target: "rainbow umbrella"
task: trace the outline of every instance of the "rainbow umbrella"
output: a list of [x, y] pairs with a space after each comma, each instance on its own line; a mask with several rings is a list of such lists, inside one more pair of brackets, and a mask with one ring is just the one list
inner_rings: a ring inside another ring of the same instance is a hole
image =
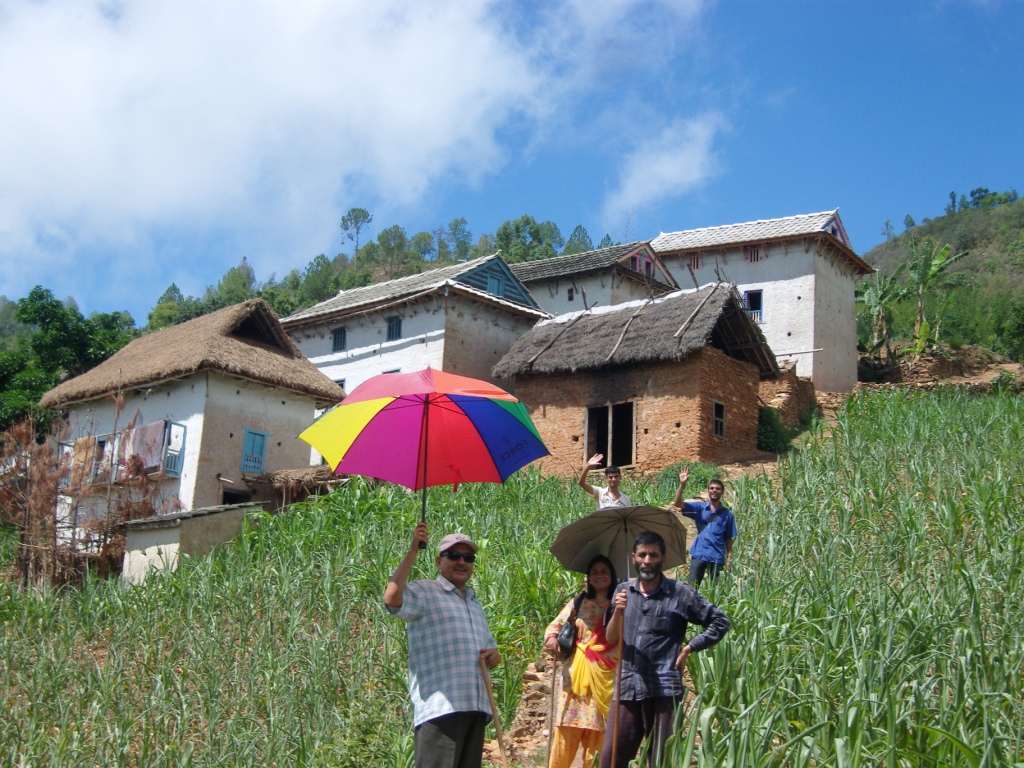
[[548, 453], [522, 403], [509, 393], [484, 381], [428, 368], [418, 372], [381, 374], [365, 381], [299, 435], [325, 458], [337, 474], [360, 474], [399, 484], [414, 490], [423, 490], [421, 519], [425, 519], [427, 487], [468, 482], [502, 482], [516, 470]]

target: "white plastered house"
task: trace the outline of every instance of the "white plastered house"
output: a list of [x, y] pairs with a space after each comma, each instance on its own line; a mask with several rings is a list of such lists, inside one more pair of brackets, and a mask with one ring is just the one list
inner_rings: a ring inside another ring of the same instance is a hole
[[338, 292], [337, 296], [284, 318], [281, 324], [298, 347], [322, 373], [349, 391], [373, 376], [388, 372], [410, 372], [428, 367], [485, 380], [501, 386], [506, 383], [493, 377], [491, 370], [516, 340], [539, 320], [548, 317], [500, 257], [493, 255], [359, 288]]
[[647, 242], [634, 242], [586, 252], [512, 264], [508, 267], [530, 291], [542, 308], [553, 315], [558, 315], [590, 309], [597, 306], [606, 307], [633, 301], [664, 295], [678, 288], [676, 281]]
[[797, 375], [810, 378], [818, 391], [850, 392], [857, 380], [855, 282], [874, 270], [853, 251], [837, 210], [832, 211], [661, 234], [650, 243], [681, 284], [696, 281], [699, 286], [721, 280], [734, 283], [742, 295], [748, 311], [757, 322], [779, 362], [795, 362]]
[[[312, 422], [316, 408], [338, 403], [344, 396], [344, 391], [310, 364], [283, 330], [275, 313], [257, 298], [138, 338], [94, 369], [66, 381], [44, 395], [41, 406], [66, 412], [70, 431], [64, 449], [71, 454], [70, 479], [63, 503], [76, 520], [104, 517], [111, 497], [132, 494], [131, 476], [147, 475], [151, 489], [146, 506], [153, 515], [277, 497], [267, 483], [254, 482], [277, 471], [308, 467], [309, 448], [295, 436]], [[135, 509], [136, 518], [147, 509]]]

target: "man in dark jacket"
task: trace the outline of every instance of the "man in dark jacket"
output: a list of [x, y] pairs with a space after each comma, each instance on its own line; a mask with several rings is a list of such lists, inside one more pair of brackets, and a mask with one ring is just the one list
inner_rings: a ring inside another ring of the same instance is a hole
[[[683, 698], [681, 674], [689, 654], [716, 645], [730, 628], [730, 622], [723, 612], [704, 598], [691, 585], [665, 577], [662, 572], [666, 546], [660, 535], [644, 530], [635, 538], [632, 556], [639, 578], [620, 586], [614, 597], [606, 632], [608, 641], [616, 644], [623, 635], [620, 687], [616, 690], [614, 703], [619, 721], [617, 743], [606, 737], [600, 761], [601, 768], [626, 768], [647, 735], [651, 737], [648, 765], [653, 767], [660, 758], [672, 729], [675, 707]], [[701, 625], [703, 632], [686, 641], [687, 628], [690, 623]], [[616, 759], [612, 764], [613, 749]]]

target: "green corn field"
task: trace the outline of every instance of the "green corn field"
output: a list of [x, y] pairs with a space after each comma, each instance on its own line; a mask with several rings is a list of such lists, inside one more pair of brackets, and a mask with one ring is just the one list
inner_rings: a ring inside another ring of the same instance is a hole
[[[730, 480], [726, 500], [736, 511], [740, 530], [731, 571], [702, 590], [732, 618], [733, 629], [719, 647], [689, 659], [694, 689], [664, 762], [671, 766], [1024, 766], [1024, 524], [1024, 404], [1018, 395], [972, 396], [953, 390], [930, 393], [871, 393], [854, 396], [835, 424], [816, 426], [805, 445], [780, 461], [776, 474]], [[382, 608], [382, 588], [406, 549], [419, 509], [419, 494], [356, 479], [331, 495], [258, 520], [240, 540], [136, 587], [92, 578], [80, 588], [54, 592], [27, 591], [8, 581], [0, 586], [0, 766], [412, 766], [412, 733], [406, 686], [405, 627]], [[503, 484], [430, 490], [428, 520], [433, 534], [462, 529], [483, 545], [473, 579], [504, 657], [492, 678], [503, 722], [509, 726], [520, 699], [522, 672], [540, 654], [542, 630], [580, 582], [546, 552], [559, 528], [592, 510], [592, 502], [569, 480], [547, 478], [531, 469]], [[639, 503], [670, 501], [656, 483], [627, 482], [625, 490]], [[432, 553], [420, 557], [417, 576], [434, 576]], [[0, 558], [10, 562], [12, 532], [3, 533]]]

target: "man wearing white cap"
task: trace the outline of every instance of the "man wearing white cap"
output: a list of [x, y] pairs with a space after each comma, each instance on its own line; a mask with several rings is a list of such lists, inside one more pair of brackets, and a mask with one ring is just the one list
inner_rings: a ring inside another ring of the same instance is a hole
[[415, 732], [414, 745], [416, 768], [481, 768], [485, 726], [491, 716], [487, 688], [478, 662], [482, 658], [490, 669], [500, 664], [500, 656], [479, 601], [467, 583], [472, 574], [478, 546], [464, 533], [447, 534], [440, 542], [436, 564], [440, 575], [434, 580], [418, 580], [407, 583], [420, 546], [427, 543], [427, 525], [421, 521], [415, 528], [409, 550], [387, 584], [383, 598], [388, 612], [406, 621], [409, 651], [409, 686], [413, 707]]

